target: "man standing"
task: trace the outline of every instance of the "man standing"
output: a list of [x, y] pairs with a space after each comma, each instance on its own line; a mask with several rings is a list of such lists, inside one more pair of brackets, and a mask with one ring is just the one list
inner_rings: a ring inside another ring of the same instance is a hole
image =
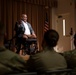
[[17, 37], [16, 42], [18, 48], [16, 52], [17, 53], [19, 54], [21, 46], [21, 44], [22, 44], [26, 45], [24, 44], [26, 39], [32, 38], [36, 38], [36, 35], [32, 27], [31, 27], [30, 23], [27, 22], [27, 15], [26, 14], [22, 14], [21, 19], [20, 21], [16, 22], [15, 28], [16, 34], [16, 39]]

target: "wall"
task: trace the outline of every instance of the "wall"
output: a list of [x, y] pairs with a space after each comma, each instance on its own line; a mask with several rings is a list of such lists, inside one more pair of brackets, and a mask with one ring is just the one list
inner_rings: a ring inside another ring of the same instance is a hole
[[[76, 31], [76, 28], [75, 28], [76, 26], [75, 26], [75, 3], [74, 0], [58, 0], [58, 7], [57, 8], [54, 8], [52, 9], [52, 13], [53, 14], [52, 17], [53, 19], [52, 19], [52, 28], [57, 30], [59, 33], [60, 35], [59, 45], [57, 46], [57, 49], [59, 49], [60, 50], [60, 52], [62, 52], [67, 50], [71, 50], [71, 49], [75, 48], [73, 47], [74, 45], [73, 45], [73, 36], [70, 35], [71, 28], [73, 28], [73, 35], [75, 32]], [[62, 35], [62, 33], [61, 33], [62, 30], [60, 30], [61, 28], [59, 28], [58, 24], [62, 25], [62, 22], [61, 23], [62, 19], [66, 18], [67, 19], [67, 24], [66, 24], [66, 36], [65, 37]], [[61, 18], [58, 18], [58, 16], [61, 16]], [[60, 31], [59, 30], [60, 30]], [[58, 48], [59, 47], [59, 48]]]
[[70, 15], [70, 24], [75, 32], [75, 4], [74, 0], [58, 0], [58, 6], [57, 11], [57, 15], [69, 13]]

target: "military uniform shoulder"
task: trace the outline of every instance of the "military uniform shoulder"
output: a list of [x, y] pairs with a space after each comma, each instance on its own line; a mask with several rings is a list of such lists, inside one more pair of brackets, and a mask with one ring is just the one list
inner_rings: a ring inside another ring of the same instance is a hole
[[7, 50], [4, 46], [2, 47], [0, 47], [0, 52], [3, 51]]

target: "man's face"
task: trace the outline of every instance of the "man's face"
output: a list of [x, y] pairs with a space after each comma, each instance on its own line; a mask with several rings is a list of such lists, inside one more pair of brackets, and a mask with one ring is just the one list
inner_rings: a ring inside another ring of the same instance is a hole
[[27, 22], [27, 15], [23, 15], [22, 18], [24, 22]]

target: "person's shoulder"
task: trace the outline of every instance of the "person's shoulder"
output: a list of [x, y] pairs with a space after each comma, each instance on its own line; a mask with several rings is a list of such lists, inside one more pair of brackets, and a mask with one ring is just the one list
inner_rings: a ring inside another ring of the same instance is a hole
[[9, 59], [15, 56], [18, 56], [16, 53], [10, 50], [5, 48], [6, 47], [2, 47], [1, 49], [0, 47], [0, 52], [1, 56], [3, 53], [3, 58], [5, 56], [9, 58], [7, 59]]
[[47, 55], [47, 56], [52, 54], [53, 53], [49, 50], [48, 50], [43, 49], [39, 51], [35, 54], [34, 55], [34, 56], [38, 56], [42, 57], [46, 55]]
[[31, 25], [28, 21], [27, 24], [27, 25]]
[[66, 51], [62, 54], [67, 54], [67, 55], [71, 54], [76, 53], [76, 49], [71, 50], [67, 51]]
[[76, 55], [76, 50], [74, 48], [73, 50], [65, 51], [63, 54], [64, 57], [69, 58], [70, 58], [74, 55]]
[[16, 20], [16, 24], [22, 24], [22, 20], [18, 20], [17, 22]]
[[4, 52], [3, 52], [6, 56], [7, 57], [11, 58], [14, 57], [21, 57], [19, 55], [12, 51], [8, 49], [4, 48]]
[[8, 55], [13, 56], [17, 56], [19, 55], [14, 52], [8, 49], [5, 49], [5, 53], [7, 54], [8, 52]]
[[37, 56], [44, 54], [43, 53], [42, 49], [41, 51], [38, 51], [30, 56], [34, 57]]
[[72, 49], [74, 50], [71, 50], [71, 55], [76, 57], [76, 49]]
[[6, 55], [8, 52], [8, 55], [6, 56], [8, 56], [10, 60], [17, 60], [15, 61], [19, 60], [17, 61], [27, 62], [25, 61], [24, 61], [22, 57], [14, 52], [9, 50], [7, 50]]

